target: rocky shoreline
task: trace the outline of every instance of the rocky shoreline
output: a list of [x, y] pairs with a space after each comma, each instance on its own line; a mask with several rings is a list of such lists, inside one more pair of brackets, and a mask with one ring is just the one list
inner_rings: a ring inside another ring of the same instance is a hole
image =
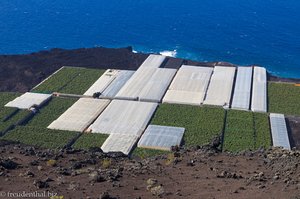
[[[42, 51], [34, 53], [21, 55], [0, 55], [0, 92], [6, 91], [17, 92], [25, 92], [29, 90], [62, 66], [86, 67], [91, 68], [106, 69], [110, 68], [115, 69], [125, 69], [136, 70], [148, 55], [141, 53], [132, 53], [132, 47], [120, 48], [116, 49], [110, 48], [99, 47], [97, 48], [85, 48], [69, 50], [61, 49], [54, 49], [47, 51]], [[174, 68], [179, 68], [183, 63], [186, 64], [208, 66], [213, 66], [217, 64], [222, 65], [233, 65], [225, 62], [199, 62], [175, 58], [168, 58], [163, 67]], [[300, 80], [283, 78], [273, 76], [269, 75], [269, 80], [272, 81], [295, 82], [300, 82]]]

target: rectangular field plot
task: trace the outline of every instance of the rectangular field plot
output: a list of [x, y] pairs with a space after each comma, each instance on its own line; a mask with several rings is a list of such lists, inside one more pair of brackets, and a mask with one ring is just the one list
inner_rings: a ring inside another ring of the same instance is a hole
[[251, 110], [255, 112], [267, 112], [267, 76], [266, 69], [262, 67], [254, 67], [253, 80], [252, 93], [252, 97]]
[[2, 131], [2, 133], [6, 131], [10, 127], [13, 125], [15, 125], [29, 114], [30, 114], [30, 111], [24, 110], [19, 110], [15, 108], [5, 107], [1, 109], [0, 110], [0, 134]]
[[153, 125], [149, 125], [144, 133], [138, 143], [138, 147], [145, 148], [163, 150], [171, 150], [172, 145], [173, 146], [180, 146], [185, 129], [184, 128], [167, 126]]
[[97, 133], [98, 134], [92, 133], [85, 133], [81, 135], [72, 146], [73, 148], [78, 149], [88, 149], [94, 147], [98, 147], [100, 148], [104, 142], [108, 137], [109, 136], [105, 134], [101, 134]]
[[36, 115], [28, 122], [27, 126], [40, 127], [46, 128], [48, 126], [56, 119], [62, 114], [78, 100], [74, 98], [62, 98], [54, 97], [56, 98], [52, 98], [46, 105], [42, 107]]
[[286, 83], [277, 83], [272, 82], [268, 83], [268, 106], [269, 112], [280, 113], [282, 113], [288, 115], [295, 115], [300, 116], [300, 87], [295, 86], [294, 84]]
[[34, 93], [26, 92], [26, 93], [20, 96], [9, 102], [4, 106], [9, 107], [13, 107], [21, 109], [28, 109], [34, 106], [40, 106], [44, 103], [50, 100], [52, 96], [50, 94], [46, 94]]
[[25, 144], [30, 145], [46, 148], [62, 148], [66, 145], [74, 138], [79, 134], [74, 132], [54, 130], [36, 127], [32, 127], [20, 126], [9, 132], [7, 134], [0, 138], [2, 140], [8, 140], [20, 142]]
[[112, 134], [106, 139], [101, 148], [105, 153], [112, 152], [121, 152], [127, 155], [129, 154], [136, 143], [138, 139], [138, 136], [133, 135], [121, 134]]
[[117, 94], [116, 97], [118, 99], [123, 99], [136, 100], [139, 98], [140, 94], [155, 72], [157, 68], [159, 68], [165, 59], [165, 56], [155, 55], [150, 55], [138, 69], [120, 90]]
[[103, 112], [97, 119], [89, 128], [93, 133], [114, 134], [114, 133], [131, 135], [140, 136], [146, 127], [150, 120], [157, 107], [157, 103], [134, 101], [117, 100], [113, 100]]
[[56, 73], [54, 74], [32, 90], [33, 92], [48, 93], [57, 92], [73, 94], [82, 94], [101, 76], [104, 72], [104, 70], [73, 67], [64, 67]]
[[113, 98], [114, 98], [119, 91], [131, 77], [135, 72], [136, 71], [124, 70], [120, 70], [120, 71], [117, 76], [109, 85], [102, 93], [102, 96]]
[[183, 65], [179, 70], [176, 75], [169, 88], [163, 100], [164, 103], [185, 104], [195, 105], [199, 105], [203, 102], [204, 98], [209, 82], [213, 69], [214, 68]]
[[208, 144], [215, 136], [219, 136], [222, 134], [223, 124], [224, 124], [225, 110], [221, 108], [201, 107], [197, 107], [188, 105], [166, 104], [161, 104], [157, 110], [151, 122], [152, 125], [174, 126], [186, 128], [183, 139], [183, 144], [187, 146], [194, 146]]
[[224, 136], [223, 150], [231, 151], [232, 152], [236, 152], [244, 150], [254, 149], [255, 147], [254, 123], [253, 118], [252, 112], [248, 112], [229, 110], [227, 113], [226, 125], [225, 129]]
[[272, 131], [273, 146], [278, 147], [282, 147], [289, 150], [291, 149], [288, 135], [286, 123], [285, 118], [283, 114], [279, 114], [271, 113], [270, 115], [271, 133]]
[[272, 145], [271, 138], [270, 127], [269, 122], [269, 118], [267, 114], [263, 113], [253, 113], [254, 118], [255, 136], [255, 149], [257, 149], [261, 147], [265, 148], [265, 149], [271, 146]]
[[176, 69], [175, 69], [158, 68], [142, 90], [140, 94], [139, 95], [139, 100], [142, 101], [160, 102], [173, 78], [176, 72]]
[[270, 131], [269, 126], [268, 115], [263, 113], [258, 113], [248, 112], [233, 110], [228, 110], [227, 113], [226, 125], [224, 134], [223, 149], [225, 151], [238, 152], [243, 150], [247, 150], [251, 149], [252, 150], [260, 148], [260, 147], [267, 148], [271, 146], [271, 142]]
[[89, 96], [93, 96], [93, 94], [99, 92], [97, 93], [102, 93], [112, 82], [118, 75], [120, 72], [119, 70], [107, 69], [104, 74], [84, 93], [84, 95]]
[[136, 147], [133, 151], [132, 153], [132, 157], [137, 157], [143, 159], [155, 156], [169, 154], [173, 152], [163, 150], [149, 149], [144, 148], [140, 148]]
[[3, 108], [5, 104], [9, 103], [8, 102], [13, 100], [21, 95], [20, 93], [4, 92], [0, 92], [0, 111], [2, 107]]
[[231, 106], [232, 109], [249, 110], [250, 104], [251, 91], [252, 79], [252, 67], [238, 67], [237, 71], [237, 75], [235, 83], [235, 87], [233, 95], [233, 98]]
[[81, 98], [76, 102], [65, 112], [57, 119], [51, 123], [48, 127], [48, 128], [53, 129], [63, 130], [76, 131], [83, 132], [93, 121], [105, 108], [109, 103], [110, 102], [109, 100], [99, 99], [85, 98]]
[[208, 88], [204, 102], [204, 104], [209, 105], [221, 106], [225, 107], [229, 107], [230, 103], [233, 86], [236, 68], [234, 67], [226, 67], [216, 66], [214, 69]]

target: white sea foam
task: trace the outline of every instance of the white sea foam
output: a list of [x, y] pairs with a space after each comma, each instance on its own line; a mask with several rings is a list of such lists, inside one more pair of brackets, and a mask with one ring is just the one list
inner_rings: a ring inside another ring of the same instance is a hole
[[176, 50], [170, 51], [164, 50], [166, 51], [161, 51], [160, 54], [166, 56], [172, 57], [176, 57], [177, 53], [177, 51]]

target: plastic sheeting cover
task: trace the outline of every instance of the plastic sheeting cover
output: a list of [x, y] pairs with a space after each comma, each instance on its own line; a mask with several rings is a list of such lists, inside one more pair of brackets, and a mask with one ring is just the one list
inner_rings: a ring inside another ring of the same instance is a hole
[[113, 100], [110, 104], [97, 119], [93, 124], [89, 127], [91, 131], [97, 133], [112, 134], [114, 133], [119, 134], [123, 134], [139, 136], [142, 134], [150, 120], [157, 107], [157, 103], [145, 102], [135, 101], [117, 100]]
[[139, 96], [143, 88], [144, 88], [155, 72], [157, 68], [159, 68], [165, 59], [165, 56], [157, 55], [149, 55], [149, 56], [144, 62], [132, 76], [120, 90], [117, 94], [115, 98], [118, 99], [123, 99], [134, 100], [138, 99]]
[[206, 97], [204, 101], [204, 104], [211, 105], [222, 106], [226, 108], [230, 106], [230, 102], [234, 80], [236, 68], [234, 67], [228, 67], [216, 66], [212, 75], [210, 83], [207, 90]]
[[66, 111], [57, 119], [51, 123], [48, 127], [48, 128], [53, 129], [83, 132], [93, 121], [105, 108], [109, 103], [111, 101], [103, 99], [81, 98], [76, 102]]
[[251, 110], [255, 112], [267, 112], [267, 76], [266, 69], [262, 67], [254, 67], [253, 84], [252, 93], [252, 97]]
[[156, 69], [157, 68], [147, 68], [143, 67], [145, 68], [139, 68], [127, 82], [120, 90], [117, 94], [115, 98], [120, 99], [125, 99], [134, 100], [138, 99], [140, 93], [145, 86], [151, 78], [154, 73], [155, 73]]
[[120, 71], [118, 70], [109, 69], [105, 71], [105, 72], [84, 94], [84, 95], [89, 96], [93, 96], [94, 93], [98, 92], [102, 93], [109, 85], [117, 76]]
[[130, 78], [135, 72], [136, 71], [125, 70], [121, 70], [118, 74], [117, 76], [105, 90], [103, 91], [102, 96], [113, 98], [115, 97], [115, 96], [118, 92]]
[[105, 141], [102, 146], [101, 148], [105, 153], [112, 152], [121, 152], [126, 155], [128, 155], [131, 151], [133, 147], [136, 143], [138, 139], [138, 136], [121, 134], [111, 134]]
[[177, 127], [165, 126], [153, 125], [149, 125], [144, 133], [138, 143], [138, 147], [154, 149], [163, 150], [171, 150], [171, 147], [174, 146], [178, 145], [178, 147], [181, 143], [185, 128]]
[[163, 103], [174, 103], [183, 104], [200, 105], [203, 101], [212, 72], [214, 68], [206, 67], [201, 67], [195, 66], [183, 65], [179, 70], [173, 80], [166, 94], [163, 99]]
[[46, 94], [36, 93], [26, 92], [26, 93], [20, 96], [9, 102], [4, 106], [9, 107], [15, 107], [21, 109], [28, 109], [35, 105], [38, 106], [39, 106], [51, 99], [52, 95], [50, 94]]
[[142, 63], [140, 67], [150, 67], [157, 68], [161, 66], [161, 65], [164, 61], [166, 57], [161, 55], [156, 55], [152, 54], [148, 56], [146, 60]]
[[279, 114], [271, 113], [270, 116], [271, 130], [272, 134], [273, 146], [278, 147], [282, 147], [289, 150], [291, 149], [288, 135], [287, 128], [284, 115], [283, 114]]
[[252, 83], [252, 67], [238, 67], [236, 80], [235, 82], [235, 86], [231, 108], [235, 109], [244, 110], [249, 110], [250, 106], [251, 89]]
[[158, 68], [142, 90], [139, 96], [139, 100], [143, 101], [160, 102], [172, 80], [177, 70], [175, 69]]

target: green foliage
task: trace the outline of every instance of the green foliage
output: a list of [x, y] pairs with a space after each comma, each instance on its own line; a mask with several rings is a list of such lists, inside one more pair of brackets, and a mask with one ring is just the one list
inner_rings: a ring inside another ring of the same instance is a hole
[[223, 150], [234, 152], [238, 152], [243, 150], [247, 150], [251, 149], [252, 150], [257, 149], [261, 147], [268, 148], [271, 144], [271, 139], [269, 126], [268, 115], [263, 113], [257, 113], [242, 111], [232, 110], [228, 110], [227, 113], [226, 125], [224, 135]]
[[52, 76], [32, 91], [36, 92], [49, 93], [55, 92], [59, 92], [73, 94], [82, 94], [101, 76], [104, 72], [104, 70], [94, 69], [81, 68], [71, 67], [65, 67]]
[[253, 117], [251, 112], [238, 111], [234, 110], [228, 110], [227, 113], [226, 125], [225, 129], [224, 136], [223, 150], [225, 150], [233, 152], [237, 152], [242, 150], [253, 149], [255, 147], [253, 121]]
[[30, 145], [46, 148], [63, 148], [69, 141], [75, 137], [79, 133], [66, 131], [53, 130], [44, 128], [34, 127], [19, 126], [2, 137], [0, 139], [4, 140], [8, 140], [20, 142], [25, 144]]
[[29, 126], [44, 127], [46, 128], [48, 126], [55, 120], [63, 113], [73, 104], [75, 103], [77, 99], [67, 98], [60, 98], [56, 97], [58, 98], [52, 98], [52, 100], [46, 105], [29, 121], [27, 125]]
[[21, 95], [19, 93], [5, 92], [0, 92], [0, 112], [1, 110], [4, 106], [6, 104], [10, 101], [14, 99], [19, 96]]
[[289, 115], [299, 115], [300, 117], [300, 87], [294, 86], [294, 84], [284, 83], [268, 83], [268, 108], [269, 112], [277, 113], [281, 113]]
[[92, 147], [101, 147], [102, 145], [108, 137], [110, 135], [95, 133], [85, 133], [87, 134], [82, 134], [76, 141], [73, 145], [72, 147], [76, 149], [88, 149]]
[[12, 125], [17, 123], [19, 121], [27, 116], [30, 112], [26, 110], [19, 110], [16, 114], [12, 115], [12, 117], [8, 120], [4, 122], [5, 121], [2, 121], [4, 118], [12, 113], [18, 109], [15, 108], [5, 107], [1, 109], [0, 116], [0, 132], [2, 132], [6, 130], [6, 129]]
[[221, 108], [205, 107], [200, 107], [185, 105], [165, 104], [161, 104], [157, 110], [151, 122], [151, 124], [170, 126], [185, 127], [184, 142], [185, 146], [191, 146], [208, 144], [214, 136], [221, 134], [223, 128], [225, 111]]
[[152, 149], [138, 148], [137, 146], [132, 153], [132, 157], [138, 157], [142, 159], [144, 159], [150, 157], [166, 154], [173, 153], [169, 151], [158, 150]]
[[73, 80], [59, 91], [59, 92], [63, 93], [80, 94], [84, 94], [93, 84], [96, 80], [98, 80], [101, 75], [105, 72], [104, 70], [94, 69], [82, 69], [78, 74]]
[[270, 147], [272, 143], [271, 140], [270, 128], [268, 116], [267, 114], [259, 113], [253, 113], [254, 117], [255, 124], [255, 133], [256, 137], [255, 144], [255, 148], [259, 148], [262, 147], [266, 148]]

